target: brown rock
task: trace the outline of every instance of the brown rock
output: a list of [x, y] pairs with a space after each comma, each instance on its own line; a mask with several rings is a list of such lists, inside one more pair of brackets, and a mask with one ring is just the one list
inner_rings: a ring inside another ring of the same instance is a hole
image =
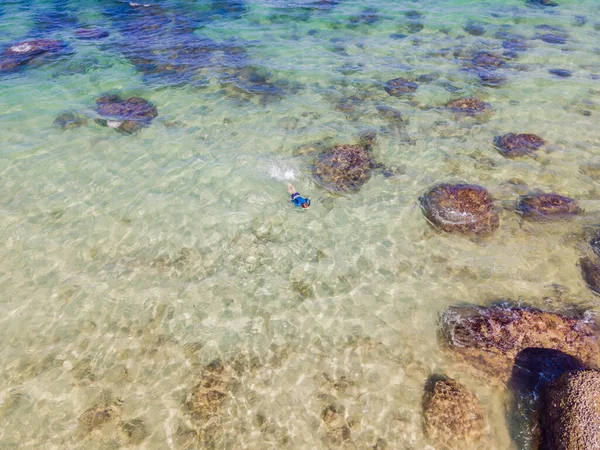
[[512, 158], [531, 154], [545, 144], [545, 141], [540, 137], [534, 134], [517, 134], [509, 133], [504, 135], [496, 137], [494, 140], [494, 145], [502, 155], [508, 158]]
[[525, 219], [533, 221], [551, 221], [565, 219], [581, 213], [582, 211], [579, 207], [576, 200], [553, 193], [536, 193], [526, 195], [521, 197], [518, 202], [516, 211]]
[[466, 115], [477, 115], [492, 111], [491, 110], [491, 106], [488, 104], [478, 99], [471, 97], [467, 97], [465, 98], [460, 98], [449, 102], [444, 106], [453, 112]]
[[122, 409], [119, 402], [113, 403], [106, 403], [95, 405], [84, 412], [80, 417], [80, 421], [86, 428], [88, 432], [90, 432], [101, 427], [110, 422], [114, 421], [120, 417], [122, 413]]
[[541, 435], [541, 442], [540, 449], [557, 450], [593, 450], [600, 449], [600, 372], [596, 370], [586, 370], [565, 373], [549, 385], [543, 396], [540, 421]]
[[420, 204], [424, 215], [431, 224], [442, 231], [465, 234], [488, 235], [499, 227], [498, 213], [493, 203], [493, 199], [486, 189], [480, 186], [464, 184], [439, 184], [427, 191], [420, 199]]
[[115, 95], [109, 95], [99, 98], [96, 102], [98, 114], [104, 118], [104, 120], [98, 120], [100, 124], [115, 128], [122, 132], [129, 134], [139, 130], [141, 128], [149, 126], [153, 119], [158, 115], [157, 108], [151, 103], [144, 99], [137, 97], [133, 97], [126, 99], [122, 99]]
[[570, 317], [560, 314], [523, 307], [508, 305], [495, 305], [490, 307], [464, 306], [449, 307], [443, 311], [441, 318], [441, 346], [455, 356], [490, 376], [492, 380], [507, 382], [515, 363], [515, 359], [521, 350], [529, 347], [558, 350], [568, 355], [575, 357], [586, 366], [593, 368], [600, 366], [600, 345], [598, 341], [598, 329], [596, 325], [580, 317]]
[[411, 93], [415, 92], [418, 88], [418, 84], [410, 81], [404, 78], [399, 77], [388, 81], [385, 85], [384, 89], [389, 95], [396, 96], [400, 96]]
[[423, 398], [424, 433], [435, 444], [437, 449], [444, 450], [454, 449], [459, 450], [476, 446], [481, 449], [489, 435], [489, 427], [484, 410], [478, 399], [461, 384], [454, 380], [443, 376], [434, 375], [427, 381]]
[[366, 182], [370, 180], [372, 170], [376, 165], [369, 148], [363, 145], [351, 145], [341, 144], [325, 150], [319, 157], [313, 168], [313, 174], [317, 180], [325, 189], [336, 192], [344, 193], [358, 191]]

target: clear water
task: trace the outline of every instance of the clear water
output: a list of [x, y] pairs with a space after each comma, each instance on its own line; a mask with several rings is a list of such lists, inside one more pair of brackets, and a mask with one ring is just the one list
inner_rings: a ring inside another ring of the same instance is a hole
[[[73, 52], [62, 59], [32, 65], [0, 79], [0, 282], [1, 300], [0, 331], [0, 440], [2, 448], [200, 448], [207, 445], [188, 431], [202, 429], [186, 407], [192, 388], [201, 381], [203, 367], [217, 358], [238, 367], [209, 433], [215, 448], [372, 448], [378, 441], [396, 449], [429, 449], [421, 425], [421, 397], [425, 378], [439, 371], [457, 378], [478, 395], [490, 413], [494, 449], [520, 448], [511, 437], [505, 392], [487, 385], [441, 354], [437, 341], [438, 316], [442, 307], [462, 302], [481, 303], [504, 297], [555, 309], [571, 303], [596, 311], [598, 302], [585, 287], [576, 264], [582, 249], [582, 229], [595, 223], [600, 191], [598, 180], [581, 171], [582, 164], [600, 163], [597, 124], [600, 100], [600, 4], [594, 0], [562, 0], [558, 8], [533, 8], [518, 0], [343, 1], [328, 8], [297, 2], [250, 0], [236, 4], [161, 2], [167, 20], [154, 40], [134, 28], [127, 4], [116, 1], [4, 1], [0, 6], [1, 48], [30, 37], [50, 37], [67, 41]], [[486, 186], [501, 204], [509, 205], [526, 190], [553, 191], [579, 199], [588, 213], [580, 219], [552, 225], [522, 223], [508, 207], [493, 238], [480, 242], [434, 232], [427, 225], [416, 203], [420, 194], [439, 181], [466, 181]], [[390, 179], [376, 174], [358, 193], [336, 197], [321, 189], [311, 176], [311, 159], [297, 147], [328, 138], [337, 143], [351, 143], [365, 130], [378, 130], [377, 161], [401, 169]], [[92, 117], [95, 99], [106, 93], [141, 96], [157, 105], [159, 115], [149, 128], [128, 136], [90, 122], [87, 127], [63, 131], [51, 124], [60, 113], [73, 109]], [[157, 55], [159, 47], [188, 39], [210, 42], [210, 62], [166, 76], [144, 74], [135, 63], [135, 52]], [[521, 35], [530, 47], [502, 70], [508, 82], [500, 87], [484, 87], [462, 63], [478, 50], [502, 51], [499, 31]], [[538, 133], [550, 144], [535, 158], [507, 160], [492, 148], [492, 137], [508, 132]], [[457, 117], [441, 108], [449, 99], [474, 94], [492, 105], [495, 113], [485, 122]], [[89, 407], [104, 402], [121, 401], [121, 417], [90, 433], [78, 419]], [[439, 78], [421, 85], [412, 99], [390, 97], [382, 84], [398, 75], [412, 79], [435, 72]], [[342, 443], [320, 417], [329, 404], [343, 405], [351, 437]], [[248, 65], [268, 77], [268, 87], [250, 82], [235, 90], [230, 76]], [[563, 46], [536, 39], [538, 25], [561, 26], [570, 37]], [[313, 199], [310, 211], [297, 211], [288, 204], [287, 181]], [[91, 25], [110, 31], [109, 39], [77, 41], [73, 28]], [[399, 109], [408, 123], [393, 127], [376, 111], [379, 104]], [[123, 432], [120, 422], [141, 418], [145, 431], [140, 444]], [[463, 31], [469, 21], [482, 25], [486, 33], [477, 37]], [[547, 72], [556, 68], [572, 70], [572, 78], [557, 78]]]

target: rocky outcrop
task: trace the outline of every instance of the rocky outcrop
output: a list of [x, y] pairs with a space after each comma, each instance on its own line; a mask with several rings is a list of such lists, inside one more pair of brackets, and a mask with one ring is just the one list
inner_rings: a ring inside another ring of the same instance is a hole
[[501, 136], [497, 136], [494, 140], [494, 145], [502, 155], [508, 158], [513, 158], [531, 154], [545, 144], [545, 141], [540, 137], [534, 134], [517, 134], [509, 133]]
[[441, 346], [451, 354], [489, 376], [490, 380], [505, 383], [509, 378], [519, 352], [527, 348], [555, 349], [576, 358], [586, 367], [595, 368], [600, 366], [600, 349], [598, 329], [595, 324], [581, 317], [570, 317], [560, 314], [525, 307], [508, 305], [496, 305], [488, 307], [466, 306], [450, 307], [444, 310], [441, 316]]
[[448, 102], [445, 106], [446, 108], [455, 113], [472, 116], [478, 115], [491, 112], [492, 107], [488, 104], [476, 98], [470, 97], [461, 98]]
[[420, 205], [427, 220], [436, 228], [446, 232], [463, 234], [484, 235], [490, 234], [498, 228], [499, 224], [498, 212], [494, 206], [493, 199], [486, 189], [480, 186], [465, 184], [440, 184], [433, 187], [420, 198]]
[[96, 101], [97, 110], [98, 114], [104, 118], [97, 121], [101, 124], [113, 128], [128, 134], [135, 132], [144, 127], [149, 126], [153, 119], [158, 115], [157, 108], [151, 103], [144, 99], [137, 97], [133, 97], [126, 99], [122, 99], [118, 96], [114, 95], [108, 95], [100, 98]]
[[565, 373], [549, 385], [543, 396], [540, 420], [541, 436], [540, 449], [549, 450], [591, 450], [600, 449], [600, 372], [596, 370], [584, 370]]
[[522, 196], [518, 201], [516, 211], [519, 214], [526, 220], [543, 222], [561, 220], [580, 214], [582, 211], [576, 200], [554, 193], [535, 193]]
[[454, 380], [441, 375], [434, 375], [427, 381], [423, 398], [423, 409], [424, 431], [429, 440], [440, 450], [463, 449], [484, 445], [489, 436], [489, 427], [484, 409], [478, 399], [461, 384]]

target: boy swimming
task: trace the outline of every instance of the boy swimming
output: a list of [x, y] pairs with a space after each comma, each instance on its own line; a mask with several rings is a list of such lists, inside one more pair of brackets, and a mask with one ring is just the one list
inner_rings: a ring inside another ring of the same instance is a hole
[[296, 190], [293, 185], [292, 185], [288, 183], [288, 193], [290, 193], [291, 197], [291, 201], [295, 206], [300, 207], [304, 209], [307, 209], [310, 205], [310, 197], [305, 198], [301, 196], [300, 195]]

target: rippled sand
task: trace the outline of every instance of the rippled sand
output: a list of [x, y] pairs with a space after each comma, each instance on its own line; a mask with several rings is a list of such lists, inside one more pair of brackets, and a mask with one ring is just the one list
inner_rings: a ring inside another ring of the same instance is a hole
[[[155, 29], [141, 33], [125, 2], [6, 2], [0, 6], [1, 49], [28, 38], [51, 37], [66, 41], [73, 53], [56, 60], [34, 62], [0, 79], [0, 253], [0, 284], [3, 313], [0, 318], [0, 441], [5, 448], [292, 448], [427, 449], [420, 416], [423, 385], [431, 374], [441, 372], [460, 380], [482, 400], [491, 418], [494, 449], [515, 449], [505, 391], [492, 387], [441, 353], [437, 339], [439, 313], [447, 304], [488, 302], [502, 297], [558, 311], [570, 305], [597, 311], [597, 300], [586, 287], [576, 263], [585, 250], [586, 230], [597, 223], [600, 198], [597, 119], [600, 97], [598, 49], [600, 6], [594, 0], [564, 1], [556, 8], [529, 7], [522, 0], [477, 2], [425, 0], [403, 4], [389, 2], [318, 4], [280, 2], [214, 3], [196, 7], [174, 2], [162, 2]], [[486, 186], [502, 209], [499, 229], [487, 240], [474, 240], [436, 232], [428, 226], [416, 201], [430, 186], [442, 182], [463, 181]], [[362, 132], [375, 130], [378, 136], [373, 158], [394, 170], [391, 177], [376, 171], [359, 192], [341, 196], [325, 192], [311, 176], [312, 158], [298, 147], [317, 142], [354, 143]], [[96, 124], [95, 99], [107, 93], [142, 97], [156, 104], [159, 115], [149, 127], [129, 136]], [[523, 222], [513, 211], [517, 196], [539, 189], [577, 198], [587, 213], [570, 221], [546, 224]], [[467, 64], [477, 51], [503, 53], [508, 32], [528, 47], [498, 70], [507, 80], [499, 87], [484, 86]], [[506, 160], [493, 146], [494, 137], [508, 132], [540, 134], [548, 144], [533, 157]], [[487, 118], [460, 117], [442, 107], [450, 99], [474, 95], [494, 108]], [[406, 97], [388, 96], [383, 84], [399, 76], [419, 83], [416, 93]], [[74, 110], [89, 117], [87, 126], [65, 131], [52, 125], [57, 115]], [[312, 197], [311, 210], [299, 211], [289, 205], [286, 184], [290, 178], [301, 193]], [[97, 41], [75, 39], [75, 28], [93, 25], [108, 30], [111, 36]], [[135, 55], [183, 65], [154, 74]], [[535, 37], [550, 33], [569, 35], [564, 44], [551, 44]], [[175, 44], [201, 51], [167, 56]], [[569, 79], [550, 74], [552, 68], [572, 71]]]

